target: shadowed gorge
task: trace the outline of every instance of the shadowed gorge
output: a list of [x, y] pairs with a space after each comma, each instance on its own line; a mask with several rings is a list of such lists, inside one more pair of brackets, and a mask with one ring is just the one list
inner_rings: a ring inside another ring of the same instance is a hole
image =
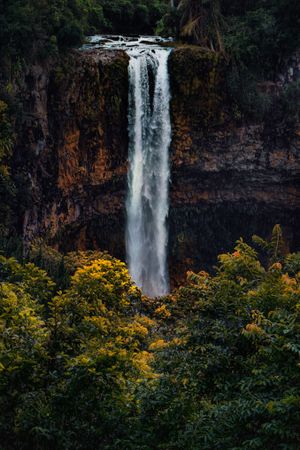
[[[228, 93], [225, 82], [228, 69], [222, 55], [194, 47], [174, 48], [169, 58], [168, 66], [172, 98], [170, 106], [172, 133], [170, 152], [171, 172], [169, 226], [170, 237], [168, 255], [172, 286], [183, 279], [188, 268], [210, 267], [215, 263], [218, 252], [227, 250], [242, 235], [249, 237], [253, 234], [267, 235], [275, 222], [281, 223], [289, 246], [293, 250], [299, 248], [299, 136], [297, 130], [286, 139], [277, 122], [236, 119], [234, 103]], [[57, 61], [56, 68], [36, 65], [28, 70], [21, 93], [26, 114], [21, 126], [17, 144], [16, 163], [27, 168], [33, 201], [24, 212], [24, 238], [28, 243], [38, 236], [45, 236], [61, 250], [96, 249], [106, 250], [125, 261], [125, 247], [128, 140], [128, 72], [129, 58], [123, 50], [90, 49], [83, 52], [75, 52]], [[300, 62], [296, 58], [294, 68]]]
[[0, 0], [0, 450], [300, 450], [300, 0]]

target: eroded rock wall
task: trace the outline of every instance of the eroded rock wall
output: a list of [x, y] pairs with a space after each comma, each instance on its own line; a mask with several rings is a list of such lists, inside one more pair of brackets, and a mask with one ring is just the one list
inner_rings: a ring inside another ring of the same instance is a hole
[[124, 259], [124, 202], [126, 186], [128, 135], [127, 131], [128, 59], [124, 52], [90, 51], [87, 52], [75, 52], [59, 59], [48, 67], [36, 65], [31, 68], [26, 77], [22, 92], [27, 92], [29, 99], [23, 98], [24, 116], [17, 151], [20, 161], [24, 164], [24, 150], [27, 157], [27, 177], [30, 182], [31, 199], [25, 212], [23, 227], [24, 239], [28, 243], [37, 236], [46, 236], [50, 243], [63, 251], [76, 249], [103, 248]]
[[[202, 50], [195, 46], [174, 49], [169, 61], [172, 95], [171, 111], [172, 115], [173, 139], [171, 149], [170, 226], [170, 271], [173, 286], [184, 278], [186, 270], [213, 267], [217, 254], [231, 249], [235, 240], [242, 236], [249, 240], [253, 233], [267, 236], [275, 223], [281, 223], [290, 248], [294, 250], [300, 248], [299, 220], [300, 216], [300, 134], [296, 132], [287, 139], [278, 134], [270, 119], [268, 124], [236, 120], [226, 90], [225, 80], [227, 63], [220, 55]], [[128, 58], [122, 51], [93, 50], [86, 52], [75, 52], [45, 66], [32, 66], [26, 75], [22, 89], [23, 115], [16, 152], [16, 159], [30, 185], [31, 197], [22, 216], [24, 239], [28, 243], [38, 235], [46, 236], [53, 245], [64, 251], [94, 248], [105, 250], [120, 258], [125, 259], [125, 204], [128, 140], [127, 134]]]
[[290, 248], [294, 250], [300, 248], [300, 133], [296, 131], [287, 138], [280, 134], [270, 118], [267, 124], [235, 120], [230, 98], [228, 96], [225, 83], [226, 63], [220, 56], [194, 48], [174, 50], [170, 60], [170, 68], [172, 95], [173, 142], [171, 151], [172, 171], [170, 224], [170, 265], [174, 279], [177, 280], [184, 275], [187, 269], [209, 268], [216, 263], [216, 254], [230, 250], [234, 242], [241, 236], [249, 240], [254, 233], [267, 237], [276, 223], [281, 223]]

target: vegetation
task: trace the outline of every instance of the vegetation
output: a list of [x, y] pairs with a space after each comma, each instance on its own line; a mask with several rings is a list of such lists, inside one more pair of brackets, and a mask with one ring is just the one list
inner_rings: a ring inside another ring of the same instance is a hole
[[40, 43], [50, 51], [58, 47], [66, 47], [81, 44], [84, 34], [97, 33], [125, 33], [129, 34], [146, 33], [154, 33], [156, 26], [161, 32], [176, 34], [189, 42], [209, 47], [213, 50], [225, 50], [228, 54], [260, 74], [275, 72], [282, 61], [300, 46], [300, 8], [298, 0], [255, 0], [251, 1], [230, 0], [182, 0], [175, 2], [164, 0], [117, 0], [113, 2], [106, 0], [43, 1], [29, 0], [10, 0], [0, 3], [0, 54], [15, 54], [22, 55], [31, 53], [33, 43], [37, 47]]
[[295, 450], [300, 448], [300, 301], [300, 254], [287, 254], [280, 227], [275, 226], [270, 242], [254, 236], [252, 247], [240, 239], [232, 252], [220, 256], [215, 274], [189, 272], [186, 284], [164, 299], [146, 299], [132, 282], [124, 264], [107, 254], [96, 252], [78, 252], [62, 255], [39, 240], [33, 244], [26, 260], [11, 257], [12, 216], [16, 206], [16, 188], [11, 163], [14, 140], [14, 106], [13, 89], [25, 63], [31, 58], [41, 59], [81, 44], [87, 33], [172, 33], [185, 43], [195, 44], [225, 55], [228, 62], [227, 88], [237, 108], [237, 116], [266, 118], [266, 114], [273, 106], [272, 120], [290, 134], [300, 117], [300, 87], [297, 81], [285, 87], [275, 99], [258, 88], [263, 80], [273, 80], [300, 43], [300, 4], [298, 0], [165, 0], [54, 0], [0, 0], [0, 289], [0, 450], [50, 450], [92, 449], [157, 450], [280, 449]]
[[11, 178], [10, 167], [10, 159], [12, 155], [13, 143], [13, 130], [8, 111], [8, 106], [4, 101], [0, 100], [0, 235], [4, 236], [8, 233], [11, 217], [11, 209], [15, 194], [15, 187]]
[[276, 72], [282, 60], [299, 48], [300, 40], [300, 6], [298, 0], [255, 0], [251, 1], [229, 0], [181, 0], [177, 2], [178, 16], [177, 31], [180, 36], [192, 43], [208, 47], [213, 50], [226, 51], [229, 55], [262, 75]]
[[112, 1], [104, 0], [74, 0], [70, 1], [58, 0], [53, 1], [47, 0], [26, 0], [22, 1], [16, 0], [10, 0], [0, 2], [0, 55], [26, 56], [31, 54], [33, 46], [40, 47], [43, 52], [48, 54], [55, 51], [59, 48], [80, 45], [83, 41], [84, 35], [98, 32], [121, 33], [153, 33], [156, 23], [167, 11], [167, 2], [163, 0], [135, 0], [116, 0]]
[[[275, 226], [270, 242], [254, 236], [259, 253], [240, 238], [232, 253], [221, 255], [216, 275], [188, 273], [187, 284], [164, 299], [145, 299], [132, 283], [124, 264], [106, 254], [87, 253], [71, 254], [66, 258], [69, 275], [64, 291], [59, 291], [57, 285], [44, 270], [31, 263], [20, 264], [13, 258], [0, 257], [0, 320], [1, 328], [0, 351], [0, 432], [2, 449], [127, 449], [272, 449], [276, 448], [295, 449], [300, 445], [299, 365], [300, 361], [300, 254], [286, 254], [280, 226]], [[45, 246], [40, 253], [41, 261], [46, 252]]]
[[174, 298], [171, 310], [177, 320], [173, 341], [158, 351], [155, 364], [161, 376], [149, 383], [149, 388], [144, 393], [142, 413], [142, 429], [147, 430], [155, 448], [164, 449], [272, 449], [276, 448], [297, 449], [300, 444], [300, 433], [298, 425], [300, 417], [299, 398], [299, 363], [300, 359], [299, 344], [300, 321], [299, 310], [299, 256], [294, 255], [284, 258], [280, 250], [281, 237], [280, 228], [276, 227], [270, 244], [259, 240], [270, 257], [266, 268], [262, 265], [256, 251], [240, 239], [233, 252], [219, 256], [218, 274], [213, 277], [204, 272], [189, 274], [187, 285], [179, 289]]
[[55, 285], [44, 271], [29, 263], [22, 266], [13, 259], [0, 259], [0, 315], [2, 333], [0, 344], [0, 401], [2, 414], [0, 421], [1, 448], [47, 448], [66, 449], [83, 448], [113, 448], [118, 439], [125, 439], [129, 420], [137, 408], [136, 390], [141, 382], [153, 376], [149, 364], [151, 356], [147, 350], [148, 334], [152, 321], [140, 313], [142, 303], [140, 292], [132, 284], [124, 264], [116, 260], [98, 260], [76, 271], [67, 290], [54, 293]]
[[[282, 104], [286, 104], [285, 98], [288, 93], [284, 92], [279, 100], [259, 89], [259, 83], [266, 80], [275, 81], [280, 71], [284, 71], [288, 58], [300, 47], [300, 4], [298, 0], [243, 0], [179, 0], [177, 4], [177, 9], [172, 11], [164, 17], [160, 30], [167, 34], [171, 32], [176, 34], [178, 38], [188, 43], [200, 45], [214, 51], [223, 52], [228, 59], [227, 86], [230, 95], [239, 115], [248, 118], [265, 119], [272, 109], [277, 115], [278, 122], [285, 122], [289, 134], [297, 121]], [[293, 108], [298, 118], [300, 114], [299, 102], [295, 102]], [[298, 90], [298, 85], [293, 88]]]

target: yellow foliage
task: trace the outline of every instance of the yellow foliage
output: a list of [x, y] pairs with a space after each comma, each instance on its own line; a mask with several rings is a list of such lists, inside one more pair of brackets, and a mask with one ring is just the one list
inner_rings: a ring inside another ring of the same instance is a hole
[[105, 334], [107, 334], [109, 330], [110, 323], [106, 318], [99, 316], [94, 316], [92, 317], [85, 317], [85, 321], [90, 323], [97, 328], [98, 328], [99, 331]]
[[155, 325], [155, 321], [146, 316], [136, 316], [135, 318], [138, 322], [146, 327], [150, 328], [154, 326]]
[[167, 309], [166, 305], [162, 305], [155, 310], [155, 315], [160, 317], [161, 318], [166, 319], [170, 317], [171, 315], [170, 311]]
[[281, 271], [282, 269], [282, 264], [278, 262], [274, 263], [270, 268], [270, 271]]
[[261, 334], [263, 331], [257, 324], [253, 323], [246, 325], [246, 331], [253, 334]]
[[168, 345], [168, 343], [162, 339], [158, 339], [150, 344], [149, 349], [149, 350], [154, 351], [161, 350], [167, 347]]
[[282, 274], [282, 280], [286, 285], [291, 286], [297, 286], [297, 280], [294, 278], [289, 277], [289, 275], [288, 274], [284, 274], [283, 276]]
[[138, 370], [145, 376], [152, 378], [155, 377], [155, 376], [150, 365], [153, 359], [153, 355], [146, 351], [141, 351], [135, 355], [133, 359], [133, 363]]
[[125, 333], [131, 336], [137, 336], [144, 337], [148, 335], [148, 329], [141, 324], [135, 321], [136, 322], [133, 322], [126, 327], [124, 329]]
[[129, 307], [131, 302], [130, 297], [136, 296], [140, 296], [140, 291], [132, 282], [131, 278], [125, 264], [117, 259], [98, 259], [88, 265], [78, 269], [72, 277], [72, 288], [81, 295], [94, 301], [96, 301], [96, 299], [99, 306], [101, 302], [108, 307], [124, 308]]

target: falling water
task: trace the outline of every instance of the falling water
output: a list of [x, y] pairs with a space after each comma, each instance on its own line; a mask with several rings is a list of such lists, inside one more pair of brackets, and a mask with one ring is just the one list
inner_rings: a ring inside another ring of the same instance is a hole
[[142, 289], [144, 293], [152, 297], [166, 294], [169, 288], [167, 262], [167, 251], [168, 237], [167, 228], [169, 172], [169, 149], [171, 138], [170, 109], [170, 92], [168, 70], [168, 58], [170, 50], [166, 48], [135, 48], [126, 52], [130, 55], [129, 72], [129, 159], [128, 192], [126, 205], [127, 213], [126, 248], [130, 273], [138, 286]]
[[125, 50], [130, 59], [129, 64], [129, 109], [128, 113], [129, 133], [129, 156], [128, 189], [126, 204], [127, 219], [126, 234], [126, 240], [127, 260], [132, 278], [145, 294], [153, 297], [168, 294], [169, 286], [167, 260], [167, 247], [168, 243], [167, 220], [169, 205], [168, 199], [169, 177], [169, 149], [171, 138], [170, 109], [170, 91], [168, 71], [168, 59], [170, 52], [170, 48], [159, 46], [162, 42], [166, 43], [171, 40], [153, 36], [130, 37], [97, 35], [90, 38], [84, 49], [94, 48], [119, 49]]

